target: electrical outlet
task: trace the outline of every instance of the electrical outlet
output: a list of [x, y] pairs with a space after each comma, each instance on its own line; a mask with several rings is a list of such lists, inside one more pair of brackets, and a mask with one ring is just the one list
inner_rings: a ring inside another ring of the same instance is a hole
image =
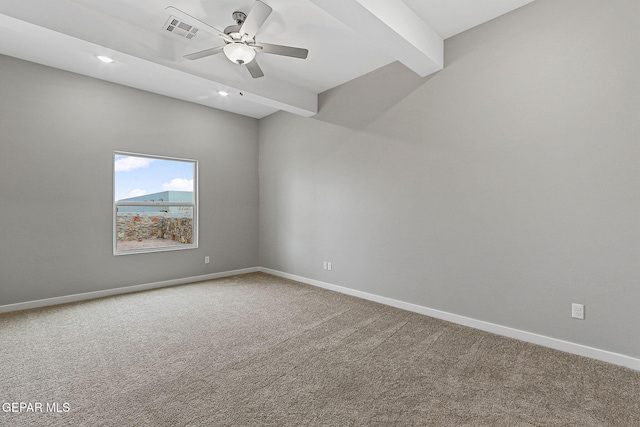
[[580, 319], [583, 320], [584, 318], [584, 305], [582, 304], [572, 303], [572, 318]]
[[332, 264], [331, 262], [327, 262], [327, 268], [330, 272], [332, 269]]
[[209, 256], [205, 256], [204, 262], [206, 263], [204, 264], [209, 264], [210, 262], [210, 258]]

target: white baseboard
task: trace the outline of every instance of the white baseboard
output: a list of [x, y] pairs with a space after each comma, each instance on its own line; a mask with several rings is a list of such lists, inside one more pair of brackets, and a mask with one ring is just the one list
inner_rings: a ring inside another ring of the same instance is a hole
[[612, 352], [520, 330], [466, 317], [409, 303], [335, 285], [328, 283], [261, 267], [258, 271], [322, 288], [361, 298], [397, 308], [417, 313], [507, 337], [582, 356], [629, 368], [640, 371], [640, 359], [635, 358]]
[[44, 299], [5, 305], [0, 305], [0, 313], [36, 308], [104, 297], [160, 288], [257, 272], [261, 272], [353, 296], [462, 325], [507, 337], [606, 362], [640, 371], [640, 359], [537, 334], [466, 317], [422, 306], [364, 292], [308, 278], [261, 267], [249, 268], [197, 276], [118, 288]]
[[25, 302], [5, 305], [0, 305], [0, 313], [29, 309], [61, 304], [104, 297], [172, 286], [232, 276], [242, 274], [252, 273], [260, 270], [256, 267], [250, 268], [223, 272], [191, 277], [170, 280], [105, 290], [89, 292]]

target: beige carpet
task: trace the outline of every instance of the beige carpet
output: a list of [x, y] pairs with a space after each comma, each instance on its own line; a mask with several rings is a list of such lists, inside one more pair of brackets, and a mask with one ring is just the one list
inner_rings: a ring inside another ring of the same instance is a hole
[[[351, 426], [640, 426], [640, 372], [586, 359], [270, 276], [258, 273], [218, 280], [41, 309], [0, 315], [0, 405], [1, 426]], [[42, 403], [42, 412], [6, 412], [11, 402]]]

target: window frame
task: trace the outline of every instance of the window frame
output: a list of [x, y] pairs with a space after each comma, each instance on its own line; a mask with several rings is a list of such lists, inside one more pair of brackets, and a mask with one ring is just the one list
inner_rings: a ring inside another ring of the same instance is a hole
[[[113, 220], [112, 224], [113, 242], [113, 255], [116, 256], [137, 254], [185, 250], [194, 249], [198, 249], [199, 223], [199, 167], [198, 160], [167, 156], [121, 151], [115, 150], [112, 155], [112, 188]], [[193, 202], [188, 202], [133, 201], [127, 202], [116, 201], [116, 177], [115, 164], [117, 156], [127, 156], [147, 158], [152, 159], [188, 162], [193, 164]], [[171, 207], [192, 207], [192, 244], [175, 245], [151, 248], [143, 248], [124, 250], [118, 250], [117, 245], [118, 230], [117, 225], [117, 213], [120, 206]]]

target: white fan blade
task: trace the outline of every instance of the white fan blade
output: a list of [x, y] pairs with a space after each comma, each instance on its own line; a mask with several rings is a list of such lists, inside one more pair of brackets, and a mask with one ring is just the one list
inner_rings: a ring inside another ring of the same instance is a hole
[[217, 34], [226, 41], [230, 43], [231, 43], [235, 42], [233, 38], [232, 38], [228, 35], [223, 33]]
[[217, 35], [223, 32], [188, 14], [174, 7], [170, 6], [164, 10], [184, 22], [192, 26], [203, 30], [213, 35]]
[[285, 56], [303, 59], [306, 59], [308, 55], [308, 50], [300, 48], [278, 45], [263, 43], [259, 43], [254, 45], [256, 48], [260, 49], [261, 52]]
[[254, 60], [246, 64], [245, 64], [252, 77], [255, 79], [260, 78], [264, 76], [263, 72], [259, 66], [256, 60], [254, 58]]
[[197, 52], [186, 55], [183, 57], [189, 60], [194, 60], [213, 55], [220, 53], [223, 51], [224, 46], [220, 46], [218, 47], [212, 48]]
[[257, 0], [249, 13], [246, 18], [245, 21], [239, 31], [242, 35], [246, 34], [249, 38], [253, 39], [258, 31], [272, 11], [272, 8], [261, 1]]

